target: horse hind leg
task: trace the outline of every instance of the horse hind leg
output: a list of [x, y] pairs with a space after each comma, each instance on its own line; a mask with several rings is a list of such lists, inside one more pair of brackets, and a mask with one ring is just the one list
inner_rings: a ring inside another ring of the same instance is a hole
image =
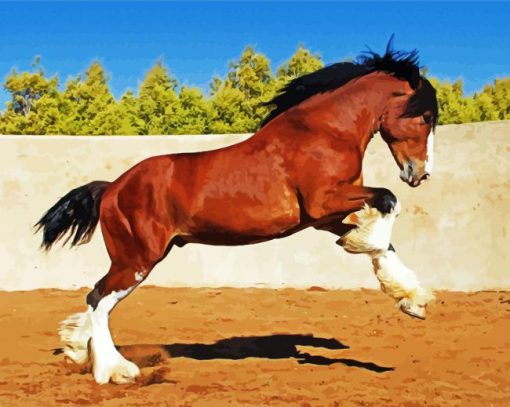
[[128, 295], [145, 279], [152, 269], [153, 265], [142, 267], [131, 267], [121, 266], [113, 263], [108, 274], [96, 284], [94, 289], [87, 295], [87, 302], [89, 306], [89, 317], [91, 329], [90, 348], [90, 359], [93, 375], [97, 383], [102, 384], [110, 382], [120, 384], [134, 382], [140, 371], [136, 365], [122, 356], [115, 347], [109, 328], [109, 314], [117, 304]]
[[[64, 354], [76, 363], [81, 364], [90, 363], [93, 375], [97, 383], [103, 384], [111, 381], [118, 384], [134, 382], [136, 378], [140, 373], [139, 368], [133, 363], [125, 359], [117, 350], [114, 345], [109, 328], [109, 314], [117, 304], [128, 295], [149, 275], [157, 261], [143, 260], [136, 256], [134, 247], [127, 245], [129, 249], [123, 252], [133, 255], [132, 265], [128, 266], [124, 265], [126, 262], [113, 261], [109, 271], [101, 280], [96, 283], [94, 288], [87, 296], [86, 300], [88, 307], [86, 312], [72, 315], [62, 322], [59, 333], [64, 344]], [[163, 254], [159, 257], [158, 261], [168, 253], [170, 247], [166, 251], [162, 250]]]
[[138, 271], [112, 264], [107, 275], [102, 278], [87, 296], [88, 308], [86, 312], [74, 314], [62, 322], [59, 330], [60, 338], [64, 345], [63, 351], [67, 358], [78, 364], [90, 364], [96, 381], [101, 384], [107, 383], [111, 380], [115, 383], [126, 383], [134, 381], [139, 372], [138, 366], [127, 360], [115, 349], [109, 329], [109, 315], [117, 303], [128, 295], [149, 274], [150, 270]]
[[[114, 229], [116, 225], [109, 217], [102, 223], [104, 239], [112, 261], [109, 272], [99, 281], [88, 295], [86, 300], [90, 311], [90, 324], [92, 328], [92, 333], [90, 341], [90, 358], [93, 376], [97, 383], [103, 384], [111, 381], [118, 384], [134, 382], [141, 370], [133, 363], [125, 359], [116, 349], [109, 329], [109, 314], [119, 302], [126, 297], [141, 283], [147, 278], [154, 266], [168, 254], [171, 248], [172, 234], [169, 226], [154, 233], [154, 228], [150, 229], [150, 235], [141, 228], [133, 228], [136, 238], [127, 233], [119, 233], [122, 229]], [[139, 221], [149, 223], [151, 219], [139, 219]], [[136, 225], [135, 221], [129, 224]], [[115, 234], [110, 233], [115, 230]]]
[[342, 236], [338, 242], [347, 251], [353, 253], [366, 253], [371, 257], [374, 271], [381, 285], [382, 290], [396, 300], [397, 304], [404, 313], [417, 318], [424, 319], [426, 315], [426, 305], [435, 299], [430, 290], [422, 287], [416, 275], [401, 262], [390, 243], [393, 224], [400, 211], [400, 204], [395, 196], [389, 191], [385, 189], [378, 189], [378, 196], [374, 198], [373, 206], [366, 205], [360, 210], [350, 214], [343, 220], [344, 224], [357, 226]]
[[133, 167], [133, 171], [117, 182], [110, 185], [103, 195], [100, 207], [100, 223], [106, 248], [112, 263], [108, 272], [87, 296], [88, 311], [83, 314], [74, 315], [64, 321], [61, 335], [66, 345], [64, 352], [72, 359], [79, 362], [86, 360], [90, 362], [95, 380], [99, 383], [106, 383], [110, 381], [117, 383], [133, 382], [140, 372], [137, 366], [123, 357], [115, 348], [109, 328], [109, 315], [116, 305], [136, 288], [149, 274], [155, 265], [168, 254], [175, 236], [172, 215], [168, 210], [166, 190], [169, 179], [160, 175], [161, 166], [150, 167], [146, 164]]
[[87, 297], [87, 302], [92, 310], [90, 317], [92, 332], [90, 344], [90, 354], [93, 376], [97, 383], [103, 384], [111, 381], [118, 384], [133, 382], [140, 373], [139, 368], [133, 363], [125, 359], [116, 349], [109, 329], [109, 315], [118, 302], [127, 296], [139, 283], [136, 279], [136, 271], [123, 268], [112, 264], [109, 272], [94, 288]]

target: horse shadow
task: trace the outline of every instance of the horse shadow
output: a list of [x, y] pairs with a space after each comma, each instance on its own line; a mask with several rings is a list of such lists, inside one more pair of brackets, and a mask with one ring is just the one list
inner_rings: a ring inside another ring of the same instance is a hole
[[[251, 358], [276, 359], [296, 359], [299, 364], [327, 365], [338, 364], [365, 369], [377, 373], [382, 373], [395, 370], [393, 367], [380, 366], [374, 363], [345, 358], [332, 358], [318, 355], [314, 355], [298, 350], [297, 346], [303, 346], [336, 350], [348, 349], [349, 347], [335, 339], [322, 338], [311, 335], [289, 334], [275, 334], [264, 336], [236, 337], [219, 340], [211, 344], [195, 343], [178, 343], [163, 345], [138, 345], [118, 346], [119, 351], [126, 355], [135, 353], [139, 355], [144, 353], [144, 348], [149, 355], [155, 349], [163, 350], [171, 358], [183, 357], [198, 360], [213, 360], [217, 359], [236, 360]], [[158, 355], [155, 360], [160, 360]]]

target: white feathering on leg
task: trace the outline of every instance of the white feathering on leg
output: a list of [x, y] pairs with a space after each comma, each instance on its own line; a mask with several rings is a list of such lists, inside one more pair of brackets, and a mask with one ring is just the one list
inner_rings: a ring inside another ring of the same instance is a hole
[[362, 209], [347, 216], [343, 221], [344, 224], [350, 224], [358, 226], [347, 233], [340, 239], [341, 246], [347, 251], [353, 253], [365, 253], [369, 254], [377, 252], [382, 252], [386, 251], [389, 245], [391, 237], [392, 227], [396, 217], [400, 211], [400, 204], [398, 200], [392, 212], [384, 215], [377, 209], [370, 207], [366, 203]]
[[86, 312], [70, 315], [66, 320], [62, 321], [59, 330], [60, 339], [64, 344], [64, 354], [76, 363], [79, 364], [84, 364], [89, 360], [88, 349], [88, 342], [92, 334], [92, 327], [90, 319], [90, 308]]
[[435, 297], [431, 291], [421, 286], [415, 274], [402, 263], [394, 251], [388, 251], [382, 255], [373, 257], [373, 264], [376, 275], [381, 284], [382, 290], [397, 300], [397, 306], [404, 312], [412, 316], [425, 319], [425, 308], [428, 303], [434, 301]]
[[419, 286], [419, 282], [415, 274], [404, 265], [394, 251], [388, 251], [380, 256], [374, 257], [372, 261], [376, 275], [383, 286], [384, 291], [395, 298], [400, 298], [405, 297]]
[[394, 251], [388, 250], [390, 243], [393, 224], [401, 208], [398, 199], [391, 213], [383, 214], [377, 209], [366, 205], [360, 210], [350, 214], [343, 220], [343, 224], [351, 224], [357, 226], [342, 236], [339, 242], [346, 251], [353, 253], [367, 253], [372, 259], [374, 270], [381, 285], [382, 290], [394, 298], [402, 311], [412, 316], [424, 319], [426, 314], [425, 307], [435, 298], [431, 291], [422, 287], [415, 274], [402, 263]]

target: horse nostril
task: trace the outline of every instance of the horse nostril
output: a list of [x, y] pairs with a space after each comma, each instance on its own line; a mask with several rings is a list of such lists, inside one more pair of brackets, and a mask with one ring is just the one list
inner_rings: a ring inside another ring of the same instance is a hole
[[429, 173], [425, 173], [425, 175], [424, 173], [420, 179], [421, 182], [426, 181], [430, 176], [430, 174]]

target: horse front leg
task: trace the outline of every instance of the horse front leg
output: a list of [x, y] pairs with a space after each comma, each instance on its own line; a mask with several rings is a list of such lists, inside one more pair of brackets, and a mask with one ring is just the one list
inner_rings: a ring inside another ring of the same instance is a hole
[[383, 291], [395, 299], [402, 312], [414, 317], [425, 319], [427, 304], [435, 299], [431, 291], [423, 287], [414, 273], [401, 262], [391, 244], [391, 237], [393, 225], [402, 207], [395, 195], [389, 190], [382, 188], [370, 188], [350, 185], [349, 188], [336, 195], [330, 194], [325, 204], [328, 211], [335, 206], [335, 199], [337, 199], [337, 207], [345, 210], [346, 206], [352, 203], [352, 209], [342, 221], [337, 220], [336, 225], [322, 228], [337, 234], [340, 238], [337, 243], [350, 253], [365, 253], [371, 257], [374, 271]]
[[400, 260], [391, 244], [391, 236], [393, 225], [400, 211], [400, 204], [395, 196], [388, 190], [384, 199], [388, 202], [394, 202], [387, 206], [387, 210], [381, 210], [367, 204], [361, 210], [351, 213], [343, 219], [342, 223], [356, 227], [342, 235], [338, 242], [345, 250], [351, 253], [366, 253], [371, 257], [374, 271], [383, 291], [395, 299], [400, 309], [405, 313], [416, 318], [425, 319], [426, 313], [426, 307], [429, 302], [433, 301], [434, 297], [430, 290], [422, 287], [414, 272], [405, 266]]

